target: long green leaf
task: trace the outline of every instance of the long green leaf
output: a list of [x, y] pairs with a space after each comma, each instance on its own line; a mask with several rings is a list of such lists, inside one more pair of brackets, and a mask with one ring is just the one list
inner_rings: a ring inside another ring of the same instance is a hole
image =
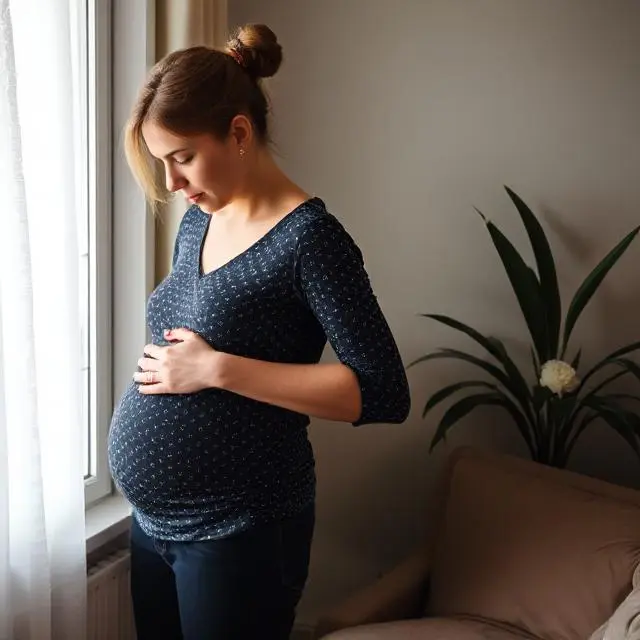
[[640, 416], [635, 412], [622, 405], [616, 397], [616, 395], [627, 395], [625, 394], [607, 394], [609, 395], [600, 396], [596, 398], [592, 398], [589, 402], [590, 408], [599, 411], [604, 410], [614, 412], [630, 426], [638, 438], [640, 443]]
[[640, 341], [638, 341], [625, 346], [614, 351], [594, 365], [592, 367], [582, 378], [580, 388], [584, 387], [586, 382], [596, 373], [604, 367], [610, 364], [621, 356], [631, 353], [640, 349]]
[[515, 398], [519, 401], [524, 411], [531, 423], [533, 430], [536, 420], [535, 416], [532, 410], [532, 399], [529, 394], [529, 390], [523, 391], [517, 379], [512, 378], [505, 374], [503, 370], [487, 361], [467, 353], [452, 349], [441, 349], [437, 351], [422, 357], [411, 363], [407, 368], [409, 368], [417, 364], [431, 360], [447, 358], [459, 359], [474, 365], [482, 369], [494, 378]]
[[638, 417], [634, 414], [624, 410], [601, 399], [591, 398], [588, 405], [617, 433], [626, 441], [640, 459], [640, 442], [638, 438]]
[[437, 351], [426, 355], [419, 358], [408, 365], [409, 368], [418, 364], [432, 360], [449, 358], [462, 360], [478, 367], [482, 369], [506, 387], [508, 388], [510, 381], [504, 372], [496, 366], [480, 358], [455, 349], [441, 349]]
[[[629, 394], [619, 393], [601, 396], [587, 395], [578, 402], [575, 410], [567, 423], [567, 429], [559, 436], [559, 446], [564, 449], [564, 458], [567, 459], [580, 436], [593, 421], [599, 417], [604, 420], [635, 449], [640, 447], [640, 416], [636, 413], [627, 409], [619, 403], [619, 400], [629, 399], [640, 402], [640, 397]], [[603, 387], [614, 379], [627, 372], [622, 371], [606, 380], [602, 385]], [[580, 422], [575, 422], [583, 408], [589, 411]], [[624, 421], [627, 426], [622, 428], [624, 432], [620, 431], [619, 420]], [[632, 443], [628, 438], [635, 435]]]
[[534, 371], [536, 379], [536, 381], [539, 380], [541, 372], [540, 364], [538, 360], [535, 352], [533, 348], [534, 347], [530, 347], [530, 352]]
[[580, 436], [595, 419], [599, 417], [598, 413], [593, 411], [589, 414], [587, 414], [577, 426], [573, 432], [567, 434], [566, 443], [564, 446], [564, 459], [567, 460]]
[[493, 393], [483, 393], [465, 397], [454, 404], [446, 411], [439, 424], [430, 446], [430, 452], [441, 441], [446, 438], [448, 431], [458, 422], [476, 408], [482, 406], [499, 406], [506, 409], [513, 418], [530, 451], [534, 455], [534, 446], [527, 428], [527, 421], [512, 401], [500, 391]]
[[466, 334], [479, 344], [499, 361], [501, 361], [501, 355], [492, 342], [482, 334], [468, 325], [442, 314], [421, 314], [422, 317], [432, 319], [454, 329]]
[[563, 397], [557, 400], [557, 406], [554, 408], [557, 427], [556, 435], [557, 443], [557, 450], [563, 451], [566, 459], [571, 451], [566, 451], [566, 445], [579, 417], [581, 412], [585, 407], [581, 402], [577, 395], [572, 394]]
[[510, 357], [502, 341], [494, 337], [490, 337], [489, 339], [501, 355], [505, 368], [506, 373], [513, 382], [512, 386], [509, 390], [519, 402], [525, 414], [531, 422], [533, 429], [537, 420], [534, 409], [534, 399], [533, 394], [526, 380], [518, 368]]
[[478, 343], [503, 366], [504, 370], [508, 377], [513, 383], [509, 385], [509, 389], [519, 401], [525, 411], [529, 411], [531, 396], [528, 384], [518, 368], [510, 357], [504, 345], [499, 339], [492, 337], [486, 337], [476, 330], [469, 326], [448, 316], [440, 314], [422, 314], [424, 317], [435, 320], [465, 334]]
[[640, 382], [640, 366], [633, 361], [627, 358], [617, 358], [612, 362], [622, 367], [625, 371], [630, 373], [636, 377]]
[[571, 364], [572, 368], [577, 371], [579, 367], [581, 360], [582, 353], [582, 349], [579, 349], [574, 358]]
[[484, 348], [493, 356], [500, 361], [500, 355], [492, 342], [478, 331], [467, 325], [448, 316], [441, 314], [421, 314], [421, 316], [427, 318], [435, 320], [449, 327], [464, 333], [480, 344]]
[[640, 396], [632, 394], [620, 393], [615, 393], [611, 394], [607, 394], [604, 398], [614, 400], [631, 400], [635, 402], [640, 402]]
[[590, 390], [583, 398], [582, 402], [589, 398], [595, 397], [598, 393], [612, 382], [625, 375], [630, 373], [640, 380], [640, 367], [632, 360], [625, 358], [618, 358], [610, 361], [608, 364], [617, 365], [623, 369], [607, 377]]
[[539, 283], [533, 271], [526, 264], [514, 246], [494, 224], [489, 221], [478, 211], [483, 218], [492, 240], [502, 262], [519, 304], [528, 328], [540, 362], [544, 362], [549, 359], [549, 348], [547, 343], [544, 311]]
[[587, 277], [577, 291], [570, 305], [567, 315], [565, 323], [562, 353], [564, 354], [574, 327], [582, 312], [608, 273], [624, 253], [635, 238], [640, 230], [640, 225], [632, 231], [616, 245], [594, 269]]
[[508, 411], [514, 421], [530, 452], [532, 459], [536, 457], [539, 447], [540, 434], [536, 429], [535, 422], [531, 422], [527, 420], [526, 416], [522, 414], [518, 407], [511, 401], [509, 397], [504, 396], [504, 401], [501, 406]]
[[552, 398], [554, 394], [547, 388], [543, 387], [539, 384], [534, 387], [533, 400], [533, 405], [536, 412], [540, 412], [546, 404]]
[[500, 404], [500, 398], [498, 393], [482, 393], [465, 397], [454, 404], [445, 412], [436, 430], [430, 446], [430, 453], [439, 442], [446, 438], [447, 432], [460, 420], [476, 408], [480, 406], [496, 405]]
[[606, 359], [610, 360], [615, 359], [628, 354], [632, 352], [640, 349], [640, 341], [638, 341], [625, 346], [620, 348], [609, 354]]
[[572, 394], [559, 398], [555, 397], [550, 401], [548, 405], [554, 421], [559, 427], [561, 430], [565, 425], [566, 421], [570, 417], [579, 401], [576, 395]]
[[536, 261], [539, 277], [541, 294], [544, 301], [547, 329], [547, 335], [549, 342], [549, 357], [556, 357], [560, 339], [561, 317], [561, 301], [555, 264], [551, 249], [543, 229], [536, 217], [520, 197], [506, 185], [505, 189], [518, 211], [528, 234]]
[[[582, 402], [588, 398], [595, 397], [598, 393], [612, 382], [627, 374], [628, 370], [624, 368], [623, 370], [617, 371], [613, 374], [610, 375], [600, 382], [594, 387], [587, 392], [583, 397]], [[613, 364], [617, 361], [612, 361]]]
[[439, 404], [455, 393], [463, 389], [477, 387], [482, 387], [497, 390], [497, 386], [482, 380], [475, 380], [473, 381], [465, 381], [452, 384], [445, 387], [436, 392], [430, 397], [425, 406], [422, 415], [424, 419], [428, 413]]
[[[582, 407], [589, 406], [589, 400], [596, 397], [599, 392], [601, 391], [611, 383], [623, 376], [628, 374], [629, 370], [623, 367], [623, 369], [610, 375], [600, 382], [586, 393], [580, 396], [580, 392], [583, 388], [584, 380], [581, 384], [576, 394], [579, 398], [575, 406], [575, 409], [571, 418], [570, 422], [572, 422]], [[612, 360], [609, 364], [621, 364], [616, 360]]]
[[563, 450], [567, 459], [570, 452], [570, 446], [567, 450], [567, 444], [571, 438], [571, 434], [580, 426], [578, 420], [582, 411], [587, 409], [580, 398], [575, 394], [561, 398], [560, 402], [570, 401], [562, 409], [562, 424], [557, 434], [557, 438], [558, 442], [557, 446], [559, 450]]

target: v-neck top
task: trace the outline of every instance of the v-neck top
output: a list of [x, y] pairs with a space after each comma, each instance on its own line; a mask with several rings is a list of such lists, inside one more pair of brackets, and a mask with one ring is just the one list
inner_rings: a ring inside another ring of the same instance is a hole
[[[201, 254], [211, 217], [193, 205], [182, 218], [175, 245], [172, 270], [148, 298], [147, 319], [153, 343], [165, 346], [164, 329], [183, 327], [196, 332], [215, 349], [248, 358], [281, 363], [318, 363], [328, 340], [340, 362], [351, 368], [359, 381], [363, 410], [356, 424], [405, 422], [411, 402], [404, 367], [395, 341], [371, 287], [360, 250], [338, 219], [328, 212], [322, 200], [314, 198], [298, 206], [245, 251], [208, 273], [201, 272]], [[162, 540], [188, 541], [222, 538], [272, 520], [296, 515], [315, 499], [314, 457], [307, 433], [309, 416], [212, 387], [193, 394], [141, 395], [133, 381], [125, 390], [113, 413], [108, 442], [109, 464], [116, 485], [133, 506], [136, 519], [147, 534]]]

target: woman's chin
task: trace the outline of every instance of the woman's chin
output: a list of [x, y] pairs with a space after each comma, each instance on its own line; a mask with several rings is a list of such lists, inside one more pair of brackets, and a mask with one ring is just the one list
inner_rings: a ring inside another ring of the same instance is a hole
[[215, 211], [214, 203], [212, 203], [210, 199], [205, 196], [201, 196], [198, 200], [196, 204], [204, 213], [211, 214]]

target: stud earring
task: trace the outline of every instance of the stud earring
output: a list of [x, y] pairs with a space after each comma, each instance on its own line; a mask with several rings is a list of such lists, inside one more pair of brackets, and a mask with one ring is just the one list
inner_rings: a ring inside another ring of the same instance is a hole
[[243, 159], [245, 155], [246, 152], [244, 148], [241, 147], [239, 150], [239, 153], [240, 159]]

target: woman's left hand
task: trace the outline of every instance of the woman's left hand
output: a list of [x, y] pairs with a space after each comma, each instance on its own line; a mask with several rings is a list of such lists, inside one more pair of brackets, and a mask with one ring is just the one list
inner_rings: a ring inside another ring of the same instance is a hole
[[144, 349], [145, 357], [139, 359], [138, 364], [142, 371], [134, 374], [134, 381], [141, 383], [138, 389], [141, 394], [183, 394], [194, 393], [212, 386], [211, 382], [214, 378], [215, 363], [218, 352], [196, 333], [186, 329], [180, 328], [165, 331], [165, 338], [176, 343], [167, 346], [147, 345]]

